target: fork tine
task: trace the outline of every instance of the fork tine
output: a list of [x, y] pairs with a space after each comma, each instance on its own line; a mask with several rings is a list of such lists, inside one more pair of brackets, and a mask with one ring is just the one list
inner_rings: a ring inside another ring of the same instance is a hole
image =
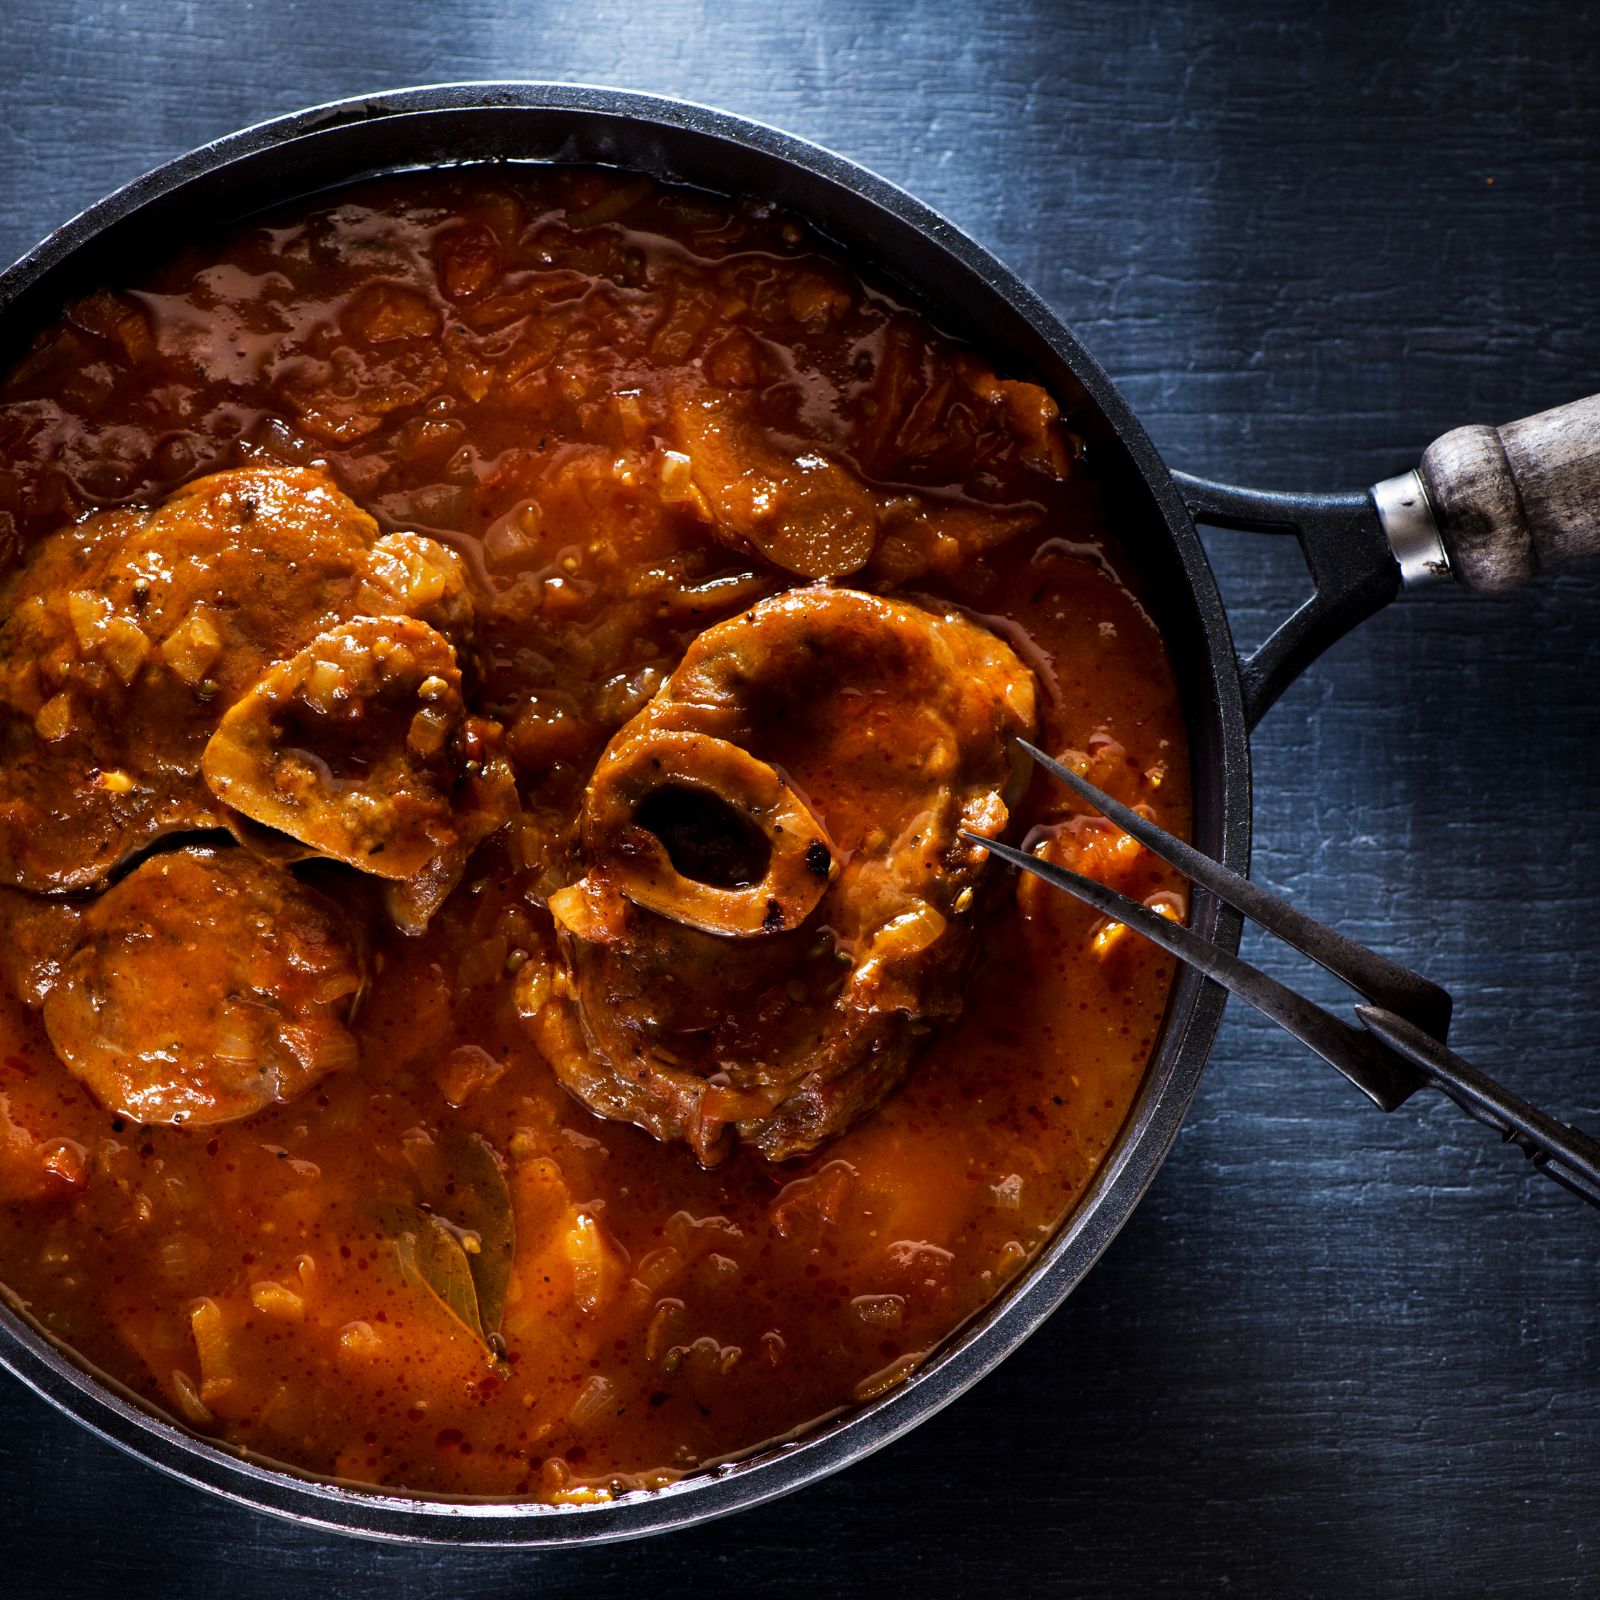
[[1452, 1006], [1451, 995], [1431, 981], [1336, 932], [1131, 810], [1028, 742], [1017, 741], [1032, 759], [1129, 835], [1198, 884], [1214, 892], [1268, 930], [1383, 1007], [1411, 1021], [1441, 1042], [1446, 1038]]
[[1203, 973], [1292, 1033], [1387, 1111], [1395, 1109], [1427, 1081], [1421, 1072], [1379, 1048], [1367, 1031], [1344, 1022], [1241, 959], [1213, 945], [1197, 933], [1102, 884], [1008, 845], [963, 830], [962, 836], [1015, 867], [1036, 876], [1138, 932]]

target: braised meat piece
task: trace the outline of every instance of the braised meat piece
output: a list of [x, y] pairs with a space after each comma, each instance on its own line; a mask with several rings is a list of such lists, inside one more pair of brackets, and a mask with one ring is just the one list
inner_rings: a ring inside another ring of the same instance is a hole
[[467, 714], [455, 652], [443, 634], [414, 618], [359, 618], [321, 634], [293, 656], [275, 664], [227, 711], [203, 754], [202, 771], [211, 791], [231, 809], [298, 842], [310, 851], [395, 883], [403, 898], [394, 909], [402, 926], [422, 925], [458, 880], [472, 849], [516, 811], [515, 782], [507, 761], [496, 753], [499, 726]]
[[449, 630], [465, 626], [471, 612], [461, 565], [445, 547], [410, 533], [386, 534], [318, 471], [280, 467], [223, 472], [190, 483], [154, 511], [114, 510], [61, 530], [37, 546], [30, 560], [0, 585], [0, 883], [38, 891], [87, 888], [101, 882], [120, 860], [166, 832], [225, 825], [226, 814], [199, 777], [200, 755], [224, 711], [257, 681], [268, 664], [294, 653], [324, 628], [354, 615], [412, 615]]
[[10, 974], [24, 1000], [41, 1007], [46, 1031], [62, 1062], [107, 1108], [142, 1123], [219, 1123], [249, 1115], [276, 1101], [291, 1100], [329, 1073], [357, 1062], [357, 1043], [346, 1025], [364, 985], [364, 961], [357, 935], [338, 908], [284, 871], [241, 850], [197, 848], [151, 856], [84, 910], [11, 893], [0, 900], [0, 926], [13, 948], [27, 953]]
[[[910, 469], [903, 438], [897, 449], [882, 440], [871, 455], [881, 471], [896, 475], [886, 487], [868, 480], [863, 467], [761, 421], [752, 408], [733, 397], [714, 393], [683, 400], [675, 407], [669, 429], [687, 478], [688, 494], [719, 540], [807, 578], [840, 578], [865, 570], [886, 583], [902, 585], [932, 572], [948, 573], [1041, 520], [1042, 504], [1025, 501], [991, 505], [971, 498], [944, 482], [924, 489], [897, 476]], [[1034, 385], [1001, 382], [988, 374], [963, 370], [960, 402], [952, 400], [948, 381], [933, 411], [956, 404], [965, 414], [995, 413], [1006, 420], [990, 435], [979, 432], [966, 441], [964, 468], [974, 477], [983, 475], [999, 443], [1013, 450], [1019, 437], [1029, 440], [1028, 470], [1041, 486], [1064, 479], [1069, 471], [1053, 401]], [[908, 401], [906, 426], [917, 440], [935, 425], [920, 402]], [[948, 471], [952, 449], [948, 433], [940, 433], [940, 460]]]
[[772, 1160], [808, 1152], [873, 1108], [902, 1081], [918, 1043], [962, 1009], [962, 984], [979, 918], [986, 854], [958, 834], [998, 835], [1025, 781], [1012, 742], [1035, 728], [1034, 679], [1008, 645], [958, 613], [822, 586], [788, 592], [700, 635], [659, 694], [611, 741], [588, 786], [581, 823], [582, 878], [550, 898], [565, 966], [532, 1011], [536, 1039], [567, 1087], [603, 1116], [634, 1121], [661, 1138], [685, 1138], [703, 1162], [716, 1163], [739, 1136]]

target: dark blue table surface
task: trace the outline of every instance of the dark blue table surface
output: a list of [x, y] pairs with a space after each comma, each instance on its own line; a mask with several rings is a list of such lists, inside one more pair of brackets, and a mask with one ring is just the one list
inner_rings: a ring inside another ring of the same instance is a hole
[[[146, 167], [245, 122], [374, 87], [502, 75], [606, 82], [715, 102], [829, 144], [911, 188], [997, 251], [1060, 310], [1119, 381], [1173, 465], [1272, 487], [1355, 487], [1410, 465], [1429, 438], [1459, 422], [1508, 420], [1600, 386], [1600, 23], [1582, 4], [1457, 3], [895, 3], [891, 0], [538, 4], [522, 0], [6, 0], [0, 11], [0, 253], [11, 258], [53, 225]], [[536, 1556], [419, 1552], [342, 1543], [202, 1498], [96, 1442], [9, 1379], [0, 1380], [0, 1595], [440, 1595], [772, 1593], [1436, 1595], [1600, 1593], [1600, 1222], [1442, 1104], [1380, 1116], [1271, 1026], [1231, 1010], [1191, 1119], [1146, 1203], [1067, 1308], [1003, 1369], [910, 1438], [801, 1497], [649, 1544]], [[1496, 601], [1443, 590], [1403, 600], [1343, 642], [1284, 698], [1256, 736], [1258, 877], [1351, 934], [1421, 965], [1458, 995], [1458, 1047], [1552, 1109], [1600, 1126], [1600, 819], [1593, 814], [1600, 712], [1600, 571], [1571, 569]], [[1292, 553], [1239, 534], [1210, 542], [1241, 638], [1256, 639], [1302, 592]], [[1334, 986], [1272, 960], [1327, 999]]]

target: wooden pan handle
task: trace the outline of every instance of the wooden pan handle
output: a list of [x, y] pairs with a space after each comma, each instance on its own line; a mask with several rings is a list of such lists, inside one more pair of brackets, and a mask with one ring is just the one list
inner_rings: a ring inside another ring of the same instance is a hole
[[1600, 550], [1600, 394], [1496, 428], [1480, 424], [1459, 428], [1437, 439], [1425, 453], [1419, 470], [1452, 573], [1469, 588], [1503, 590], [1522, 584], [1541, 568]]

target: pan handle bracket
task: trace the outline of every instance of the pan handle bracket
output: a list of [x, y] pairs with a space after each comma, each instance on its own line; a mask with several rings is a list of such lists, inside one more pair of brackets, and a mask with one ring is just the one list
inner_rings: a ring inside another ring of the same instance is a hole
[[1314, 494], [1268, 492], [1221, 484], [1176, 471], [1173, 478], [1194, 522], [1221, 529], [1291, 535], [1297, 539], [1315, 590], [1252, 654], [1239, 658], [1246, 721], [1253, 728], [1292, 682], [1331, 645], [1394, 598], [1401, 586], [1401, 572], [1370, 492]]

